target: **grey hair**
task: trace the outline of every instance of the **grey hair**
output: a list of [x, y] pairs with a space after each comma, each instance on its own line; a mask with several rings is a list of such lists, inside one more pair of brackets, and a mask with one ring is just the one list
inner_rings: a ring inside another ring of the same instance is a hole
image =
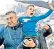
[[8, 14], [12, 13], [16, 14], [17, 13], [13, 11], [9, 11], [4, 15], [10, 15]]

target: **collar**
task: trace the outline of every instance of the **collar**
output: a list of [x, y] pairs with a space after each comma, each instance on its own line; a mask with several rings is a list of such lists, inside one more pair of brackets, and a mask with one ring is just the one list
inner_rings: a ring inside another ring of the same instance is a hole
[[16, 28], [21, 28], [22, 26], [22, 24], [21, 23], [17, 23], [17, 25], [13, 27], [9, 27], [8, 25], [8, 27], [14, 30], [18, 29]]

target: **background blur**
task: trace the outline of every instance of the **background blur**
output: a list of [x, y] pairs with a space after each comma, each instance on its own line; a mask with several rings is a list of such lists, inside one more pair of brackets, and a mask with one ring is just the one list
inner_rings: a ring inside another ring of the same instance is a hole
[[[0, 0], [0, 23], [2, 25], [6, 24], [6, 17], [5, 14], [6, 12], [8, 12], [8, 11], [15, 11], [17, 14], [18, 17], [22, 15], [25, 15], [25, 9], [27, 5], [29, 5], [29, 4], [34, 4], [35, 5], [35, 8], [36, 9], [34, 15], [40, 15], [43, 14], [48, 11], [49, 8], [47, 3], [48, 1], [47, 0]], [[42, 21], [42, 20], [37, 23], [37, 26], [39, 27], [39, 23], [41, 26], [42, 24], [50, 24], [53, 30], [54, 33], [54, 24], [53, 21], [54, 21], [54, 12], [48, 17]], [[54, 1], [53, 2], [51, 1], [53, 4], [54, 5]], [[42, 5], [42, 4], [44, 4]], [[40, 23], [41, 23], [41, 24]]]

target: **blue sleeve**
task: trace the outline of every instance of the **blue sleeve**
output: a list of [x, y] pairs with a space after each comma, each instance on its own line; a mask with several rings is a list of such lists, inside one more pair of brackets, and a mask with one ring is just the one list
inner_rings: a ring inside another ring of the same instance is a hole
[[45, 18], [49, 16], [53, 11], [54, 10], [49, 9], [49, 11], [44, 14], [40, 16], [37, 16], [36, 19], [40, 20]]
[[23, 17], [19, 17], [18, 20], [20, 23], [23, 23]]
[[3, 35], [4, 27], [0, 26], [0, 39], [4, 38], [3, 37]]
[[3, 31], [4, 28], [0, 26], [0, 47], [2, 45], [4, 40], [3, 35], [3, 33], [4, 29]]

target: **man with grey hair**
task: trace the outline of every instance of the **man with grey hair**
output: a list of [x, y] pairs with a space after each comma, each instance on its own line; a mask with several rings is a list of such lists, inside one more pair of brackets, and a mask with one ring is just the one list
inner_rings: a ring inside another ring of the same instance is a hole
[[[2, 40], [4, 41], [0, 40], [4, 43], [1, 44], [4, 44], [4, 49], [17, 49], [17, 46], [22, 42], [23, 38], [22, 25], [17, 21], [17, 17], [15, 12], [14, 11], [10, 11], [6, 13], [7, 19], [6, 17], [7, 22], [7, 26], [5, 27], [6, 26], [1, 26], [0, 31], [0, 39], [4, 39]], [[19, 49], [20, 49], [20, 48], [19, 47]]]

